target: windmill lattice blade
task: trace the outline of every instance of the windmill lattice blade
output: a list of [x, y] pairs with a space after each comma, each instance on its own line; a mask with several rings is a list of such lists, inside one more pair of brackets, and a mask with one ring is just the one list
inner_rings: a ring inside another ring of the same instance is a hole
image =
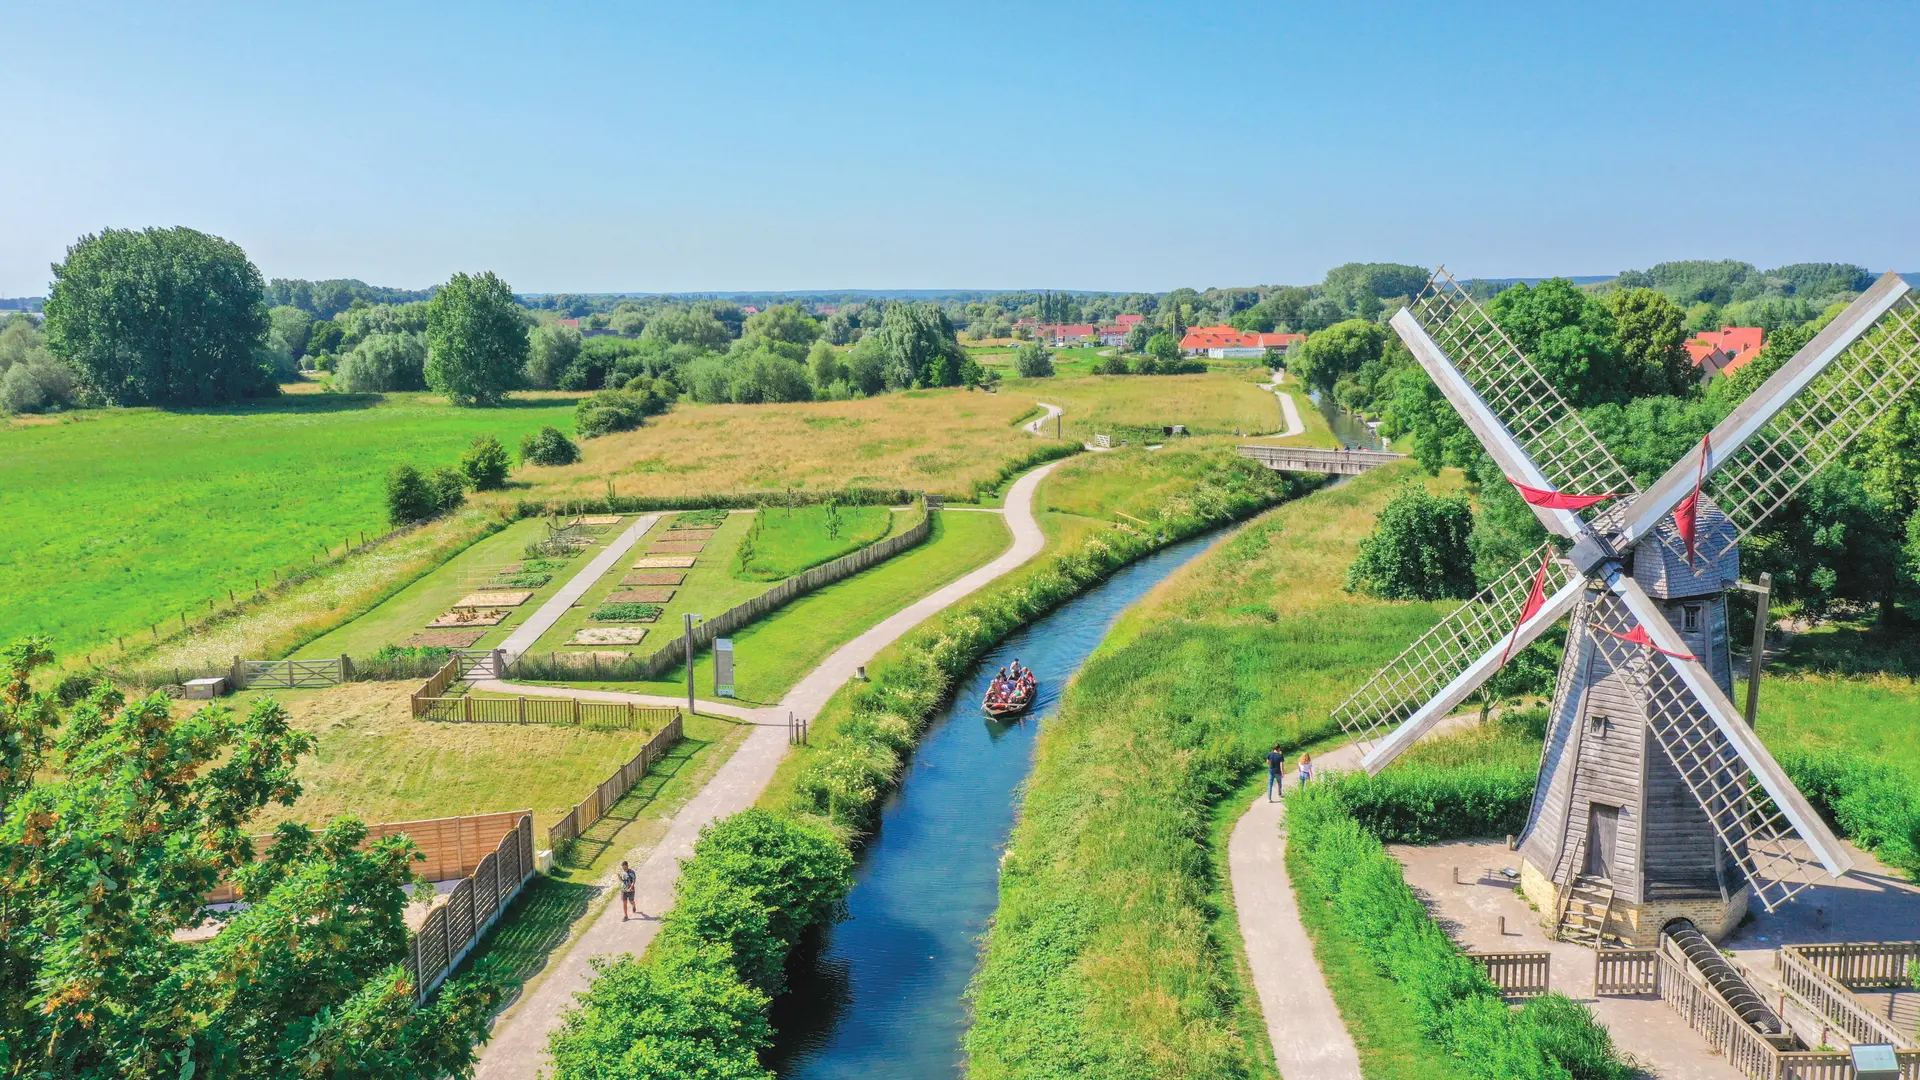
[[[1838, 459], [1846, 448], [1893, 407], [1920, 379], [1920, 309], [1910, 293], [1897, 300], [1872, 331], [1857, 339], [1766, 425], [1719, 466], [1708, 485], [1714, 499], [1737, 529], [1737, 538], [1745, 538], [1776, 509], [1787, 502], [1821, 470]], [[1702, 551], [1704, 558], [1717, 558], [1722, 551]]]
[[[1811, 847], [1763, 788], [1734, 745], [1728, 740], [1667, 659], [1640, 645], [1626, 643], [1606, 634], [1593, 634], [1595, 646], [1608, 666], [1631, 673], [1647, 695], [1649, 728], [1753, 888], [1753, 894], [1771, 912], [1809, 884], [1826, 879], [1827, 873]], [[1602, 594], [1591, 609], [1592, 624], [1626, 634], [1639, 624], [1618, 596]]]
[[[1547, 542], [1436, 624], [1331, 712], [1344, 731], [1363, 745], [1383, 730], [1398, 726], [1490, 649], [1499, 649], [1520, 618], [1542, 559], [1556, 551]], [[1550, 595], [1575, 577], [1569, 566], [1557, 560], [1550, 565], [1545, 586]]]
[[[1585, 425], [1578, 414], [1478, 304], [1441, 267], [1409, 310], [1510, 432], [1528, 456], [1557, 490], [1574, 493], [1635, 492], [1639, 491], [1621, 465]], [[1588, 510], [1585, 518], [1590, 521], [1596, 511]]]

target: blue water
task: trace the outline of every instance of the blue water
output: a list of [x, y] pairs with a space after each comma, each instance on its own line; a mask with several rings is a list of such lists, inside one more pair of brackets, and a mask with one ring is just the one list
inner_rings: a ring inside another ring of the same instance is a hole
[[[1208, 537], [1178, 543], [1146, 557], [1009, 639], [959, 685], [954, 702], [930, 725], [899, 787], [882, 808], [877, 832], [862, 851], [849, 904], [851, 918], [827, 931], [818, 949], [798, 958], [788, 991], [772, 1008], [778, 1038], [770, 1063], [784, 1080], [949, 1080], [960, 1072], [967, 1011], [963, 995], [978, 959], [978, 942], [997, 904], [998, 864], [1016, 817], [1020, 786], [1030, 772], [1037, 731], [1057, 709], [1058, 695], [1126, 607], [1206, 548]], [[994, 674], [1015, 657], [1035, 670], [1041, 681], [1039, 700], [1024, 719], [1004, 724], [986, 719], [978, 706]]]

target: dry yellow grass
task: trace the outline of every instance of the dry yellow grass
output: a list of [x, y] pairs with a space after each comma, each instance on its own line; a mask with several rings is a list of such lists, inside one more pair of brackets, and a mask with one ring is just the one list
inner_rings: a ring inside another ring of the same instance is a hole
[[858, 401], [755, 405], [701, 405], [684, 402], [639, 430], [582, 442], [584, 461], [569, 467], [519, 470], [515, 478], [531, 480], [539, 498], [603, 498], [609, 477], [619, 495], [669, 496], [718, 492], [861, 486], [925, 489], [956, 496], [968, 496], [975, 480], [992, 476], [1004, 461], [1025, 449], [1031, 439], [1013, 424], [1035, 406], [1028, 395], [957, 390], [933, 390], [884, 395]]
[[1165, 425], [1184, 424], [1192, 434], [1227, 434], [1277, 431], [1283, 423], [1275, 397], [1238, 372], [1217, 371], [1200, 374], [1172, 376], [1095, 376], [1066, 379], [1012, 380], [1003, 385], [1001, 395], [1029, 405], [1034, 401], [1047, 401], [1065, 408], [1065, 435], [1084, 440], [1101, 433], [1136, 439], [1144, 428], [1156, 431]]

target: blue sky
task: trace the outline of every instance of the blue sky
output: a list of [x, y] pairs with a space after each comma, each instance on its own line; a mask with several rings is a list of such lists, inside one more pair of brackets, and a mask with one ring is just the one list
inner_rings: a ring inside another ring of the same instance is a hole
[[0, 99], [14, 128], [0, 163], [0, 295], [40, 294], [67, 243], [100, 227], [188, 224], [241, 243], [267, 276], [343, 277], [421, 288], [457, 270], [496, 269], [520, 291], [1050, 287], [1117, 290], [1308, 282], [1349, 259], [1444, 263], [1463, 275], [1601, 274], [1675, 258], [1734, 257], [1764, 265], [1827, 259], [1920, 270], [1920, 4], [1647, 4], [1133, 4], [104, 4], [0, 1]]

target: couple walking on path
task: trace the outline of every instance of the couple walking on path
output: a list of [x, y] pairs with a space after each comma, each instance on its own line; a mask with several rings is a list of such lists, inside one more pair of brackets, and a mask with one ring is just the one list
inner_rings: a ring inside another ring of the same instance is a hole
[[[1267, 792], [1268, 801], [1272, 801], [1276, 793], [1284, 794], [1285, 755], [1282, 744], [1276, 743], [1266, 757], [1269, 781]], [[1298, 765], [1299, 784], [1304, 785], [1310, 781], [1312, 773], [1312, 763], [1310, 754], [1303, 752]]]

